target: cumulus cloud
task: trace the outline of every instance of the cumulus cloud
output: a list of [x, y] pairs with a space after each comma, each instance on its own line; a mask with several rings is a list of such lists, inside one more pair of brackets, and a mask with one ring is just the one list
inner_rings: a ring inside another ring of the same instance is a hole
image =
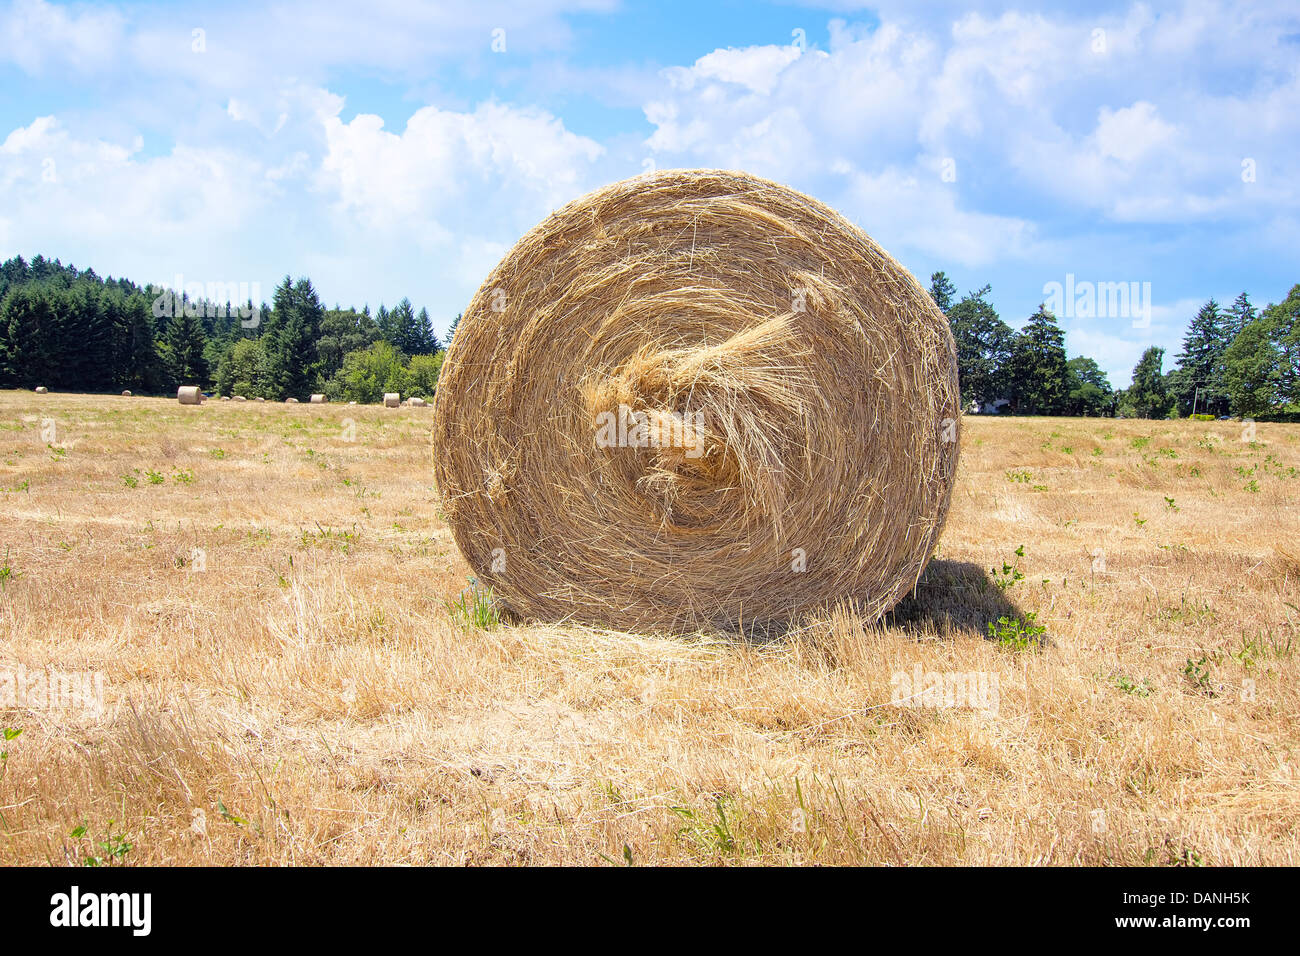
[[589, 188], [591, 166], [605, 151], [599, 143], [568, 131], [560, 120], [544, 111], [489, 102], [467, 113], [424, 107], [413, 114], [400, 134], [385, 130], [382, 118], [364, 113], [345, 124], [337, 115], [324, 118], [327, 149], [317, 184], [335, 194], [339, 205], [369, 228], [408, 228], [430, 242], [450, 238], [453, 228], [474, 237], [507, 235]]

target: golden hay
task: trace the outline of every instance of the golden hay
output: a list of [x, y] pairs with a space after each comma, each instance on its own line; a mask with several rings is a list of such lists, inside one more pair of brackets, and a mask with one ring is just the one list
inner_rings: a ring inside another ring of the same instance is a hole
[[434, 471], [443, 511], [468, 562], [509, 609], [526, 618], [574, 620], [626, 630], [787, 622], [801, 610], [848, 599], [874, 619], [912, 588], [933, 552], [949, 503], [958, 454], [958, 393], [954, 344], [946, 320], [917, 281], [864, 233], [820, 202], [774, 183], [737, 172], [670, 171], [613, 184], [561, 208], [522, 238], [485, 281], [464, 313], [446, 359], [434, 401]]

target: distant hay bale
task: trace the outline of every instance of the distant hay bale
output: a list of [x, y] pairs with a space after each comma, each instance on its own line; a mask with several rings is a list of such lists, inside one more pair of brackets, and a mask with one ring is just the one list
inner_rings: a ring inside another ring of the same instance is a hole
[[257, 402], [264, 402], [266, 398], [259, 396], [255, 397], [254, 401]]
[[120, 394], [124, 397], [131, 397], [132, 395], [131, 390], [123, 390]]
[[195, 386], [182, 386], [178, 388], [177, 397], [180, 404], [185, 405], [198, 405], [202, 403], [203, 397], [199, 387]]
[[322, 404], [327, 403], [328, 400], [324, 394], [317, 393], [311, 395], [309, 400], [311, 404]]
[[224, 396], [224, 395], [220, 397], [220, 401], [224, 401], [223, 402], [231, 400], [230, 396]]
[[409, 405], [412, 407], [426, 407], [427, 403], [423, 398], [415, 397], [409, 398]]
[[401, 401], [399, 393], [384, 393], [383, 400], [384, 407], [399, 407]]
[[294, 404], [298, 403], [298, 399], [293, 397], [289, 397], [285, 399], [285, 404]]
[[914, 586], [932, 554], [947, 512], [958, 458], [959, 411], [955, 348], [947, 321], [918, 282], [863, 232], [819, 201], [745, 173], [671, 170], [611, 185], [563, 207], [523, 237], [489, 275], [460, 319], [434, 396], [433, 444], [436, 490], [455, 540], [482, 583], [521, 617], [633, 629], [782, 624], [808, 609], [846, 600], [874, 620]]
[[34, 388], [35, 393], [40, 394], [48, 394], [48, 388], [43, 386]]
[[234, 395], [232, 400], [236, 402], [244, 402], [248, 399], [241, 395]]

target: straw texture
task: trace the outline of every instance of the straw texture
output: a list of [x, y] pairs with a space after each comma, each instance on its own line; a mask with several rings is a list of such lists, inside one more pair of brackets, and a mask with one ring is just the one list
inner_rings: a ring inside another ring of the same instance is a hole
[[870, 618], [883, 613], [914, 585], [934, 549], [949, 503], [958, 454], [958, 394], [954, 345], [946, 320], [914, 278], [855, 226], [809, 196], [742, 173], [699, 170], [663, 172], [610, 185], [558, 210], [521, 239], [481, 286], [458, 325], [434, 398], [434, 475], [443, 510], [464, 557], [509, 610], [524, 618], [565, 619], [632, 630], [744, 626], [788, 621], [802, 610], [848, 599]]

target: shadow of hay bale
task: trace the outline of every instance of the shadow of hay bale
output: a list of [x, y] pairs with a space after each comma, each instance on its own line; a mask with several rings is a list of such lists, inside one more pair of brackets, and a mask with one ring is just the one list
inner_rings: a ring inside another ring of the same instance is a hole
[[986, 568], [976, 563], [937, 559], [929, 564], [916, 587], [882, 618], [882, 624], [915, 634], [930, 633], [946, 634], [955, 631], [971, 631], [985, 639], [988, 635], [988, 625], [996, 623], [1001, 617], [1021, 619], [1024, 613], [1008, 596], [1008, 592], [998, 587], [989, 576]]

